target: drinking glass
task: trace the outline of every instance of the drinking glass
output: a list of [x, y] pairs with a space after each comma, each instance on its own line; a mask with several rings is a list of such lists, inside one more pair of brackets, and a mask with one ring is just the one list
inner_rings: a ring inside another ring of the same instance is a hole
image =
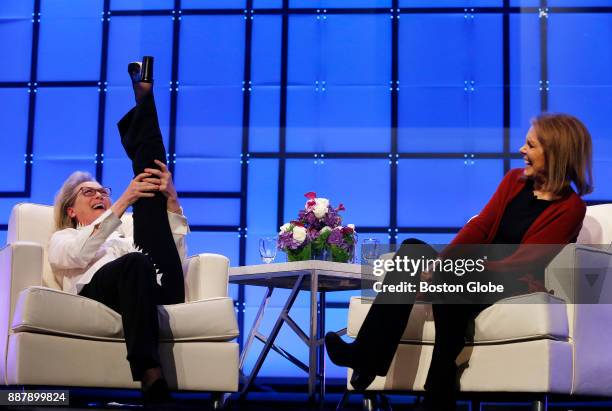
[[259, 243], [259, 249], [261, 257], [263, 262], [267, 264], [273, 262], [276, 256], [277, 252], [277, 237], [261, 237]]
[[367, 238], [363, 240], [361, 248], [361, 254], [362, 264], [372, 264], [374, 260], [379, 257], [379, 245], [380, 243], [378, 239], [372, 238]]

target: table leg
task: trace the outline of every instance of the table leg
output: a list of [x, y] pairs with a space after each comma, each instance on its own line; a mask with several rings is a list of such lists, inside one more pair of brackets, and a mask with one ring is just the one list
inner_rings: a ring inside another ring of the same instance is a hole
[[263, 299], [260, 305], [247, 339], [246, 343], [241, 354], [239, 366], [240, 372], [242, 375], [243, 373], [244, 362], [252, 345], [255, 336], [258, 331], [260, 323], [269, 302], [271, 296], [274, 290], [274, 287], [267, 287], [267, 289]]
[[318, 276], [317, 272], [313, 270], [311, 274], [310, 303], [310, 320], [309, 343], [309, 365], [308, 388], [308, 396], [309, 402], [313, 403], [315, 401], [316, 391], [316, 386], [318, 371], [318, 330], [318, 319], [319, 315], [318, 310]]
[[305, 276], [302, 273], [297, 279], [288, 298], [272, 329], [265, 345], [260, 353], [252, 370], [240, 392], [240, 397], [244, 398], [248, 392], [253, 381], [257, 375], [275, 340], [284, 322], [283, 315], [289, 312], [299, 292]]
[[323, 338], [325, 333], [325, 323], [326, 305], [325, 292], [319, 292], [319, 297], [318, 326], [317, 350], [318, 362], [319, 393], [319, 400], [322, 404], [325, 396], [325, 351]]

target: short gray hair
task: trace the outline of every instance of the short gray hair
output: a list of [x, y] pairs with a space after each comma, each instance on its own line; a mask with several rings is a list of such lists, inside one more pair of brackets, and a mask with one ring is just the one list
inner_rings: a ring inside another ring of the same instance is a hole
[[56, 230], [61, 230], [67, 228], [76, 228], [78, 224], [76, 220], [68, 216], [67, 209], [73, 205], [76, 196], [75, 189], [82, 183], [91, 181], [95, 182], [96, 181], [90, 173], [81, 171], [76, 171], [69, 176], [65, 181], [57, 194], [56, 193], [54, 204], [54, 217]]

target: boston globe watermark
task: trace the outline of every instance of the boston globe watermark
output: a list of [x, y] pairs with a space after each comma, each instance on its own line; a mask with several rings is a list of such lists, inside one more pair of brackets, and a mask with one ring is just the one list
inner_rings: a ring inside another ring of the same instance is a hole
[[447, 244], [429, 245], [415, 241], [409, 244], [384, 246], [377, 245], [378, 257], [362, 267], [362, 302], [386, 304], [411, 304], [421, 301], [442, 304], [540, 303], [546, 301], [585, 304], [612, 303], [612, 281], [607, 282], [607, 274], [612, 272], [612, 250], [609, 245], [503, 244], [471, 244], [451, 245]]

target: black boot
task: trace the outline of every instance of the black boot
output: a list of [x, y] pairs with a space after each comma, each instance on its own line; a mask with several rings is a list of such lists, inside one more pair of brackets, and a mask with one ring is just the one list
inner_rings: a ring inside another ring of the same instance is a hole
[[142, 62], [133, 62], [128, 64], [128, 73], [130, 76], [137, 104], [141, 103], [144, 98], [152, 94], [153, 90], [153, 74], [154, 58], [151, 56], [144, 56]]

